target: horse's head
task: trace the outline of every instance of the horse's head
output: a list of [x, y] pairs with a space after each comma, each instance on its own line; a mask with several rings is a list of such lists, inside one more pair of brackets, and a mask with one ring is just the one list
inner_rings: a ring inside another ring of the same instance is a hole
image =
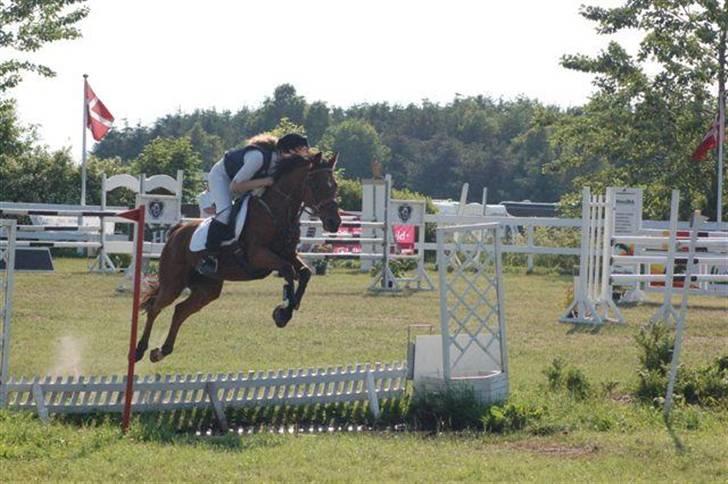
[[303, 199], [304, 205], [312, 210], [314, 215], [318, 216], [322, 222], [324, 229], [328, 232], [337, 232], [341, 221], [338, 209], [337, 196], [337, 185], [334, 175], [334, 170], [338, 157], [338, 153], [328, 160], [323, 159], [320, 152], [310, 158], [311, 164], [307, 173], [304, 185], [304, 195]]

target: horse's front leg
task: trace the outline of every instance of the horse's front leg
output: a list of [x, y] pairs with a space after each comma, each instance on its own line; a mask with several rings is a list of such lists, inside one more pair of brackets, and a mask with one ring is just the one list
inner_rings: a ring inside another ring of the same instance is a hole
[[295, 293], [295, 299], [296, 303], [294, 309], [298, 311], [312, 273], [311, 269], [305, 264], [301, 258], [296, 255], [293, 260], [293, 265], [298, 275], [299, 283]]
[[252, 267], [256, 269], [276, 271], [283, 277], [286, 283], [284, 286], [284, 301], [274, 309], [273, 316], [274, 321], [278, 327], [285, 327], [292, 317], [293, 311], [297, 303], [294, 282], [296, 271], [292, 263], [282, 258], [270, 250], [262, 247], [251, 252], [249, 259]]

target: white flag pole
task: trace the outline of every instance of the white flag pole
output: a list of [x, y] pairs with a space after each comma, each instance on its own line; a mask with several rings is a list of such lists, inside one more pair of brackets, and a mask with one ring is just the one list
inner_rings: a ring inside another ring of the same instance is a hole
[[86, 144], [86, 134], [88, 122], [88, 113], [86, 96], [87, 74], [83, 74], [84, 81], [83, 100], [83, 123], [82, 146], [81, 171], [81, 205], [86, 206], [86, 181], [87, 176], [86, 169], [86, 161], [87, 157]]

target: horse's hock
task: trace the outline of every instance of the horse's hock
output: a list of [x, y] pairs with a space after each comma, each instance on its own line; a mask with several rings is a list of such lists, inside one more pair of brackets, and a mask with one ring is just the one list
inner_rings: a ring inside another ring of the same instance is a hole
[[457, 385], [471, 388], [479, 402], [486, 404], [506, 400], [508, 393], [508, 375], [506, 333], [503, 300], [502, 267], [500, 245], [500, 228], [498, 224], [484, 224], [441, 227], [437, 229], [437, 259], [440, 287], [440, 307], [441, 335], [421, 336], [416, 337], [414, 361], [414, 380], [415, 392], [440, 391], [447, 387]]

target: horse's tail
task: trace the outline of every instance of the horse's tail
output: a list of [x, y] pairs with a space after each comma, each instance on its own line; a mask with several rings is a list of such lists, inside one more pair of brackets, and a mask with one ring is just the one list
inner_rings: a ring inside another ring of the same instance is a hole
[[148, 313], [155, 302], [157, 296], [159, 292], [160, 286], [159, 280], [155, 278], [156, 279], [145, 280], [143, 292], [140, 302], [140, 307], [143, 311]]

